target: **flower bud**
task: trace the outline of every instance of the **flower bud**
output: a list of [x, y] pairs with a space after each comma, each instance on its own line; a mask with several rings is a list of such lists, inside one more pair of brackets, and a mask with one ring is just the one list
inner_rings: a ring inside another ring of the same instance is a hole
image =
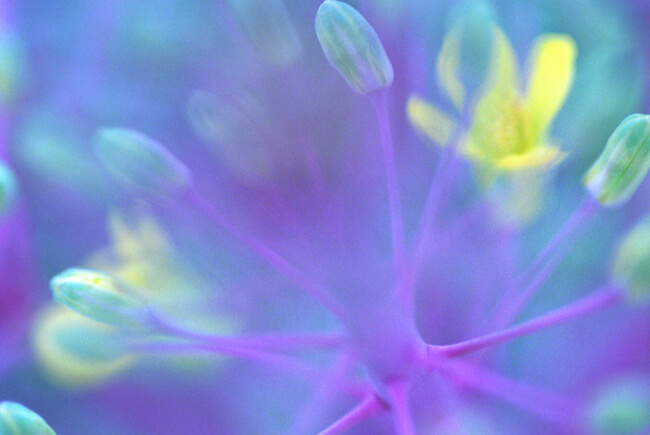
[[625, 290], [628, 296], [631, 301], [641, 302], [650, 300], [650, 214], [636, 225], [623, 239], [619, 245], [617, 250], [612, 269], [612, 280], [614, 284]]
[[294, 27], [285, 6], [281, 0], [268, 0], [264, 1], [254, 0], [230, 0], [230, 6], [240, 26], [253, 46], [257, 49], [257, 53], [273, 66], [284, 68], [289, 66], [297, 60], [302, 54], [302, 44]]
[[603, 152], [586, 174], [583, 181], [585, 186], [602, 206], [616, 206], [625, 203], [633, 194], [647, 173], [650, 168], [650, 115], [635, 114], [627, 117], [617, 128], [610, 137]]
[[53, 382], [65, 388], [81, 388], [98, 384], [125, 371], [135, 362], [136, 357], [128, 352], [124, 334], [121, 330], [106, 324], [94, 321], [85, 316], [58, 304], [52, 304], [37, 315], [33, 324], [33, 332], [31, 341], [33, 350], [45, 375]]
[[180, 195], [190, 189], [192, 182], [192, 178], [188, 168], [159, 143], [138, 132], [120, 128], [103, 128], [98, 131], [95, 138], [95, 152], [100, 161], [113, 176], [131, 188], [159, 199], [169, 199]]
[[6, 401], [0, 403], [0, 434], [5, 435], [55, 435], [55, 433], [44, 420], [44, 419], [34, 412], [22, 405], [14, 402]]
[[116, 277], [97, 271], [86, 269], [70, 268], [50, 280], [50, 287], [56, 300], [64, 304], [70, 308], [94, 320], [116, 326], [137, 329], [146, 329], [153, 326], [154, 316], [145, 303], [134, 295], [130, 289]]
[[648, 377], [641, 375], [628, 375], [611, 381], [598, 392], [587, 410], [587, 420], [590, 427], [589, 433], [606, 435], [613, 434], [636, 434], [647, 433], [650, 428], [650, 383]]
[[11, 103], [19, 96], [26, 80], [27, 64], [27, 59], [25, 45], [24, 41], [12, 31], [0, 31], [0, 105]]
[[0, 161], [0, 216], [10, 211], [14, 203], [15, 203], [18, 192], [17, 180], [11, 168], [4, 163]]
[[315, 27], [318, 39], [329, 62], [333, 65], [356, 92], [364, 94], [389, 86], [393, 80], [393, 68], [375, 31], [370, 25], [354, 8], [343, 2], [332, 0], [327, 0], [318, 8]]

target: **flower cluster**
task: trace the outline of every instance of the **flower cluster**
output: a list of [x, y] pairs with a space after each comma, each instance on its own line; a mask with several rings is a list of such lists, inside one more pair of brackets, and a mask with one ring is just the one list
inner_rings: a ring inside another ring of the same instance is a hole
[[[482, 0], [447, 2], [232, 0], [219, 3], [172, 0], [163, 9], [155, 2], [101, 2], [90, 8], [68, 5], [70, 15], [86, 11], [92, 37], [80, 62], [67, 64], [81, 79], [53, 92], [36, 66], [58, 51], [38, 45], [39, 32], [0, 37], [1, 123], [12, 126], [13, 138], [0, 130], [0, 269], [4, 272], [0, 303], [0, 434], [112, 433], [465, 434], [642, 434], [650, 429], [650, 230], [647, 174], [650, 169], [650, 117], [635, 99], [604, 101], [648, 80], [628, 26], [614, 20], [599, 30], [595, 24], [624, 10], [624, 3], [599, 10], [591, 0], [573, 12], [555, 2], [514, 2], [512, 8]], [[6, 28], [39, 16], [28, 7], [0, 16]], [[610, 78], [623, 57], [634, 80]]]

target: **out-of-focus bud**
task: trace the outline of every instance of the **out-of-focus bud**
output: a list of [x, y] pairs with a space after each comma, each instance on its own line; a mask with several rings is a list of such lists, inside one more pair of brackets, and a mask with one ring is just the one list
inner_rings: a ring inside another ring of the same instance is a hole
[[39, 415], [22, 405], [11, 401], [5, 401], [0, 403], [0, 434], [5, 435], [56, 435], [54, 431], [50, 427]]
[[262, 104], [249, 94], [233, 95], [228, 102], [206, 91], [195, 91], [188, 100], [187, 116], [194, 130], [214, 155], [237, 176], [245, 182], [258, 183], [268, 181], [274, 173], [275, 167], [274, 157], [278, 158], [281, 150], [275, 148], [266, 135], [266, 121], [270, 118]]
[[159, 143], [136, 131], [120, 128], [103, 128], [98, 131], [95, 138], [95, 153], [105, 168], [117, 179], [131, 188], [143, 193], [162, 200], [172, 199], [185, 193], [192, 187], [192, 177], [188, 168]]
[[[451, 14], [453, 25], [442, 47], [438, 60], [438, 76], [442, 86], [448, 93], [458, 108], [462, 106], [466, 90], [470, 92], [474, 92], [482, 87], [488, 75], [493, 56], [493, 50], [495, 30], [495, 15], [490, 3], [483, 0], [466, 0], [457, 4]], [[455, 84], [454, 80], [461, 80]]]
[[24, 43], [16, 34], [9, 32], [4, 32], [0, 34], [0, 104], [6, 104], [11, 102], [20, 92], [24, 84], [27, 67], [25, 48]]
[[140, 329], [149, 329], [155, 325], [155, 317], [145, 302], [135, 296], [129, 287], [114, 276], [93, 270], [88, 269], [70, 268], [51, 279], [50, 286], [55, 299], [72, 309], [94, 320], [123, 328]]
[[393, 68], [386, 54], [377, 34], [367, 21], [353, 8], [345, 3], [333, 0], [326, 0], [318, 9], [315, 26], [318, 39], [328, 60], [356, 92], [364, 94], [390, 86], [393, 80]]
[[599, 391], [587, 410], [587, 420], [589, 427], [589, 433], [604, 435], [633, 435], [645, 433], [650, 429], [650, 380], [644, 375], [629, 375], [624, 377], [611, 381]]
[[0, 216], [1, 216], [10, 211], [16, 200], [18, 193], [18, 186], [16, 178], [11, 168], [4, 163], [0, 161]]
[[650, 216], [647, 216], [633, 228], [628, 233], [619, 244], [614, 261], [612, 269], [612, 279], [613, 283], [625, 290], [630, 300], [634, 302], [644, 302], [650, 300]]
[[32, 347], [44, 371], [52, 381], [66, 388], [80, 388], [97, 384], [124, 371], [133, 364], [136, 357], [126, 351], [124, 338], [120, 331], [109, 325], [92, 320], [87, 317], [58, 304], [53, 304], [38, 314], [33, 327]]
[[586, 174], [583, 181], [586, 187], [594, 198], [603, 206], [615, 206], [623, 204], [631, 197], [650, 169], [650, 116], [641, 114], [635, 114], [627, 117], [617, 128], [610, 137], [603, 152]]
[[257, 49], [258, 53], [272, 65], [279, 67], [287, 67], [300, 57], [302, 50], [302, 44], [292, 24], [282, 0], [230, 0], [230, 5], [242, 29], [253, 46]]

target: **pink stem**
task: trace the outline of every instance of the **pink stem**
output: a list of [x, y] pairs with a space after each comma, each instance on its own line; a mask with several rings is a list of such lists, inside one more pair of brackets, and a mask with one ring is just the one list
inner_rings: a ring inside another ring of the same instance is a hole
[[352, 366], [354, 361], [350, 354], [344, 353], [338, 357], [332, 366], [326, 378], [323, 379], [317, 389], [298, 413], [291, 428], [288, 433], [297, 435], [308, 433], [313, 433], [313, 427], [318, 424], [319, 419], [330, 407], [337, 396], [338, 387]]
[[236, 238], [246, 245], [262, 259], [317, 300], [332, 313], [342, 319], [344, 310], [340, 302], [336, 299], [320, 285], [297, 269], [285, 259], [263, 243], [241, 231], [226, 218], [217, 208], [213, 206], [195, 191], [190, 191], [187, 200], [190, 205], [213, 220]]
[[479, 350], [495, 346], [502, 343], [545, 329], [562, 324], [615, 304], [622, 300], [624, 293], [615, 289], [606, 289], [567, 306], [517, 326], [498, 332], [451, 345], [433, 347], [433, 351], [448, 357], [458, 357]]
[[324, 430], [319, 433], [319, 435], [335, 435], [343, 433], [344, 431], [369, 418], [385, 410], [386, 406], [374, 395], [369, 395], [357, 406], [334, 423]]
[[287, 350], [313, 348], [339, 348], [343, 346], [344, 342], [344, 338], [341, 334], [333, 333], [310, 334], [306, 333], [269, 333], [237, 337], [209, 335], [196, 333], [179, 328], [169, 324], [164, 319], [156, 318], [157, 325], [161, 332], [170, 336], [179, 338], [183, 338], [200, 342], [207, 345], [224, 346], [232, 346], [253, 349], [262, 349], [278, 351]]
[[387, 183], [387, 187], [389, 203], [390, 221], [393, 252], [393, 261], [397, 271], [403, 266], [405, 255], [404, 234], [400, 195], [394, 156], [394, 149], [389, 120], [387, 104], [387, 97], [385, 89], [369, 95], [375, 109], [378, 123]]
[[[143, 352], [169, 354], [207, 352], [251, 361], [273, 367], [288, 375], [300, 375], [315, 382], [321, 379], [328, 373], [321, 369], [288, 356], [260, 350], [236, 347], [228, 345], [205, 343], [166, 343], [162, 342], [144, 343], [131, 343], [131, 350], [135, 352]], [[368, 387], [364, 384], [351, 380], [341, 380], [338, 385], [341, 391], [354, 397], [365, 397], [368, 393]]]
[[577, 232], [583, 224], [591, 218], [601, 209], [599, 205], [591, 196], [585, 199], [542, 250], [531, 264], [523, 275], [522, 282], [525, 283], [533, 279], [536, 275], [538, 270], [562, 245], [565, 241]]
[[564, 257], [564, 253], [557, 253], [552, 259], [546, 263], [529, 284], [525, 287], [521, 293], [517, 294], [511, 291], [508, 292], [497, 305], [497, 312], [493, 319], [492, 325], [492, 329], [500, 329], [507, 326], [525, 308], [529, 301], [533, 299], [556, 269]]
[[387, 391], [391, 400], [391, 405], [394, 412], [394, 418], [396, 431], [398, 435], [415, 435], [415, 430], [413, 420], [411, 415], [408, 394], [410, 386], [408, 382], [396, 382], [386, 386]]
[[439, 212], [446, 201], [445, 194], [451, 188], [455, 175], [459, 168], [460, 162], [456, 155], [457, 150], [464, 128], [468, 121], [471, 113], [470, 105], [467, 104], [454, 130], [453, 134], [439, 159], [436, 171], [434, 175], [421, 217], [417, 227], [410, 260], [402, 280], [397, 285], [397, 290], [402, 300], [410, 307], [412, 289], [415, 285], [427, 253], [431, 248], [434, 223]]
[[455, 360], [447, 362], [438, 368], [459, 382], [466, 385], [512, 404], [528, 412], [532, 413], [557, 424], [566, 426], [575, 411], [574, 402], [554, 393], [542, 390], [536, 388], [505, 377], [501, 375], [484, 370], [474, 365]]

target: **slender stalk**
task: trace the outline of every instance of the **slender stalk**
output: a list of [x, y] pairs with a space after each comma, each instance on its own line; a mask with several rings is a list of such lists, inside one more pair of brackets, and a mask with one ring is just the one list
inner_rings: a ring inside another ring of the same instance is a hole
[[270, 265], [280, 273], [317, 300], [325, 307], [337, 317], [342, 318], [344, 310], [339, 301], [337, 300], [319, 284], [315, 282], [309, 277], [296, 268], [285, 259], [259, 240], [256, 239], [241, 231], [232, 223], [215, 207], [207, 201], [196, 191], [190, 191], [186, 199], [190, 206], [191, 206], [211, 219], [248, 247], [252, 251], [257, 254], [260, 258]]
[[158, 331], [170, 337], [190, 340], [206, 345], [239, 347], [240, 348], [271, 350], [275, 351], [316, 348], [341, 348], [344, 343], [344, 336], [337, 333], [281, 333], [277, 332], [235, 337], [231, 336], [220, 336], [197, 333], [174, 326], [158, 316], [154, 316]]
[[479, 350], [492, 347], [505, 342], [542, 330], [565, 323], [613, 305], [622, 300], [623, 294], [620, 290], [608, 288], [603, 291], [594, 294], [565, 307], [551, 312], [517, 326], [498, 332], [451, 345], [433, 347], [435, 352], [440, 353], [447, 357], [458, 357]]
[[471, 364], [455, 360], [443, 364], [439, 369], [457, 381], [474, 389], [493, 396], [554, 423], [565, 426], [572, 420], [571, 416], [577, 411], [574, 402], [557, 394], [536, 388], [488, 371]]
[[[217, 344], [189, 342], [177, 343], [153, 342], [139, 342], [135, 341], [130, 344], [129, 350], [133, 352], [139, 352], [163, 354], [211, 353], [256, 362], [276, 369], [282, 373], [293, 376], [301, 376], [313, 381], [318, 381], [327, 375], [327, 372], [320, 368], [316, 367], [292, 357], [260, 350], [243, 348]], [[341, 380], [338, 384], [339, 390], [354, 397], [365, 397], [368, 393], [368, 388], [365, 384], [352, 380]]]
[[460, 166], [460, 159], [455, 155], [463, 132], [471, 114], [471, 106], [467, 104], [455, 128], [438, 161], [437, 167], [433, 177], [423, 211], [417, 227], [409, 261], [402, 280], [398, 283], [396, 289], [400, 298], [406, 305], [410, 307], [412, 290], [416, 283], [428, 251], [431, 249], [434, 223], [440, 211], [448, 199], [444, 196], [449, 192]]
[[336, 398], [340, 383], [348, 373], [354, 362], [354, 360], [349, 353], [342, 353], [333, 364], [326, 378], [321, 381], [316, 390], [298, 413], [291, 428], [287, 433], [298, 435], [308, 433], [313, 433], [313, 427], [318, 424], [319, 418], [331, 407], [332, 403]]
[[397, 435], [415, 435], [414, 423], [411, 415], [408, 394], [410, 386], [408, 382], [396, 382], [385, 386], [391, 401], [391, 405], [394, 412], [394, 420]]
[[394, 150], [387, 105], [387, 95], [385, 89], [369, 95], [375, 109], [378, 125], [387, 182], [387, 190], [389, 202], [390, 223], [393, 252], [393, 260], [396, 270], [399, 271], [404, 264], [405, 252], [404, 233], [400, 195], [394, 156]]
[[509, 291], [497, 305], [495, 314], [491, 326], [494, 331], [506, 327], [525, 308], [529, 301], [533, 299], [556, 269], [564, 257], [564, 253], [557, 253], [551, 260], [547, 262], [529, 284], [519, 293]]
[[356, 425], [357, 424], [385, 410], [386, 408], [379, 398], [373, 394], [367, 396], [362, 402], [342, 417], [327, 428], [319, 433], [319, 435], [335, 435], [340, 434]]
[[534, 278], [539, 268], [553, 256], [564, 243], [568, 239], [573, 235], [591, 218], [601, 209], [596, 200], [589, 196], [584, 200], [537, 256], [522, 276], [522, 283], [525, 283]]

